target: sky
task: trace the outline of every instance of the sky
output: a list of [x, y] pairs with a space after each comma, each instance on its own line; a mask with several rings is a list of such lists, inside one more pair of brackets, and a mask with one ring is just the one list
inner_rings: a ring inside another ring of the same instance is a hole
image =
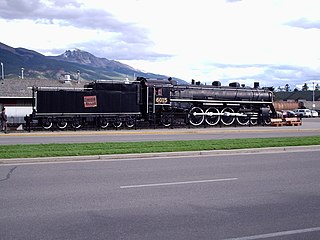
[[70, 49], [78, 49], [89, 52], [98, 57], [116, 60], [143, 71], [161, 74], [182, 79], [189, 82], [193, 79], [210, 85], [212, 81], [221, 81], [222, 85], [226, 85], [233, 81], [252, 87], [254, 82], [260, 82], [260, 86], [284, 87], [287, 83], [292, 90], [296, 87], [300, 88], [306, 82], [311, 90], [314, 84], [320, 83], [320, 0], [123, 0], [0, 0], [0, 42], [13, 47], [21, 47], [36, 51], [48, 56], [59, 55]]

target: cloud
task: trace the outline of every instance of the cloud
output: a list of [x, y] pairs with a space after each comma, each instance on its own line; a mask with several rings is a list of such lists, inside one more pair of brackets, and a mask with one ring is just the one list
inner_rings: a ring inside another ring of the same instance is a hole
[[54, 56], [59, 55], [63, 53], [67, 50], [77, 48], [83, 51], [86, 51], [98, 57], [110, 59], [115, 60], [139, 60], [152, 61], [163, 60], [168, 59], [173, 57], [173, 55], [167, 54], [158, 53], [151, 50], [149, 46], [145, 44], [135, 44], [131, 47], [126, 43], [113, 39], [108, 41], [100, 40], [92, 40], [83, 42], [79, 42], [75, 44], [70, 43], [66, 48], [60, 47], [53, 48], [48, 51], [48, 49], [40, 48], [36, 50], [48, 56]]
[[[298, 82], [311, 82], [319, 79], [319, 69], [315, 69], [310, 67], [306, 67], [294, 65], [288, 65], [284, 64], [280, 65], [274, 64], [234, 64], [215, 63], [206, 66], [206, 72], [208, 73], [212, 72], [213, 80], [218, 80], [225, 84], [236, 81], [242, 83], [240, 84], [252, 85], [253, 82], [260, 82], [260, 86], [275, 86], [273, 87], [283, 86], [286, 84], [293, 86]], [[202, 68], [201, 72], [205, 72]]]
[[129, 47], [127, 43], [122, 42], [118, 42], [115, 40], [107, 42], [103, 41], [93, 41], [81, 43], [77, 44], [77, 47], [82, 50], [87, 51], [97, 56], [106, 58], [110, 59], [121, 60], [144, 60], [153, 61], [161, 59], [171, 58], [173, 55], [166, 54], [156, 53], [149, 49], [148, 45], [146, 44], [135, 45], [134, 47]]
[[[160, 54], [152, 51], [153, 41], [149, 38], [147, 30], [133, 23], [121, 21], [110, 13], [102, 9], [92, 8], [85, 7], [76, 0], [50, 0], [45, 1], [37, 0], [5, 0], [0, 2], [0, 17], [8, 21], [19, 20], [33, 20], [37, 25], [59, 26], [61, 29], [71, 27], [83, 30], [83, 35], [88, 34], [88, 31], [95, 31], [91, 37], [85, 35], [83, 41], [74, 43], [78, 46], [70, 46], [71, 48], [76, 47], [100, 56], [107, 57], [119, 60], [123, 59], [127, 60], [134, 59], [149, 59], [166, 58], [171, 56], [164, 54]], [[57, 51], [63, 49], [58, 47], [50, 50], [44, 48], [44, 52], [49, 52], [59, 54]], [[100, 39], [104, 36], [104, 40]]]
[[29, 15], [37, 9], [38, 9], [39, 5], [41, 5], [39, 0], [30, 0], [32, 1], [24, 0], [5, 0], [0, 2], [0, 16], [6, 19], [11, 19], [20, 18], [24, 15], [23, 14]]
[[104, 58], [119, 60], [139, 69], [172, 75], [188, 80], [193, 78], [203, 81], [219, 80], [225, 84], [235, 80], [249, 85], [258, 80], [263, 86], [277, 86], [283, 82], [297, 84], [317, 77], [320, 64], [319, 56], [320, 22], [317, 9], [318, 0], [295, 1], [289, 0], [274, 1], [266, 0], [257, 1], [249, 0], [221, 0], [181, 1], [164, 0], [160, 1], [140, 0], [35, 0], [0, 0], [0, 9], [1, 41], [13, 47], [23, 47], [37, 51], [46, 55], [58, 55], [69, 49], [78, 48]]
[[39, 0], [4, 0], [0, 5], [0, 17], [9, 20], [25, 19], [41, 21], [44, 23], [51, 24], [55, 23], [61, 25], [70, 25], [76, 27], [94, 29], [98, 29], [115, 32], [122, 32], [126, 31], [130, 33], [134, 31], [137, 34], [144, 35], [142, 28], [129, 23], [119, 21], [111, 14], [102, 9], [85, 8], [76, 1], [51, 1], [46, 4]]
[[315, 28], [316, 29], [320, 29], [320, 20], [310, 20], [306, 18], [299, 18], [301, 19], [294, 20], [287, 23], [288, 27], [289, 26], [300, 28], [307, 29], [311, 29]]
[[231, 2], [229, 3], [237, 2], [241, 2], [243, 0], [226, 0], [226, 2]]

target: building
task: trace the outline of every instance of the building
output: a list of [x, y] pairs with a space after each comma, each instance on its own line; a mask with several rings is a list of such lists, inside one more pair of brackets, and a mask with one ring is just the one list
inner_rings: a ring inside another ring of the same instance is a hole
[[281, 110], [284, 109], [288, 110], [292, 110], [296, 108], [304, 108], [320, 110], [320, 91], [294, 91], [292, 92], [275, 92], [274, 94], [275, 106], [277, 110]]

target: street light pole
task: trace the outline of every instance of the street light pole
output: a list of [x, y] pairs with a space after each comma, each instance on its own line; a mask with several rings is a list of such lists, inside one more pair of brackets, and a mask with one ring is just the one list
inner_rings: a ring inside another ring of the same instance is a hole
[[314, 81], [313, 84], [313, 89], [312, 102], [313, 103], [312, 105], [313, 111], [315, 108], [315, 90]]
[[4, 71], [3, 62], [1, 62], [1, 80], [4, 80]]
[[80, 70], [77, 70], [77, 84], [80, 84]]
[[24, 68], [21, 68], [21, 79], [24, 79]]

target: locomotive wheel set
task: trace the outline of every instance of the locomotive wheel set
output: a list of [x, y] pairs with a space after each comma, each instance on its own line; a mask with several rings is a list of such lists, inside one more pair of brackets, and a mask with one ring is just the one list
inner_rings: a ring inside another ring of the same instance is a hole
[[63, 88], [33, 87], [33, 113], [25, 117], [28, 130], [39, 125], [45, 130], [54, 129], [68, 129], [95, 128], [99, 129], [116, 128], [134, 128], [138, 125], [145, 126], [162, 126], [166, 127], [181, 126], [222, 126], [239, 125], [243, 126], [261, 124], [269, 124], [271, 117], [276, 115], [272, 100], [273, 96], [272, 92], [266, 89], [259, 89], [256, 83], [254, 88], [240, 87], [238, 83], [233, 83], [228, 86], [221, 86], [220, 82], [214, 82], [210, 85], [202, 85], [198, 83], [189, 85], [178, 85], [170, 79], [166, 80], [154, 80], [138, 77], [136, 81], [97, 81], [86, 84], [83, 88]]

